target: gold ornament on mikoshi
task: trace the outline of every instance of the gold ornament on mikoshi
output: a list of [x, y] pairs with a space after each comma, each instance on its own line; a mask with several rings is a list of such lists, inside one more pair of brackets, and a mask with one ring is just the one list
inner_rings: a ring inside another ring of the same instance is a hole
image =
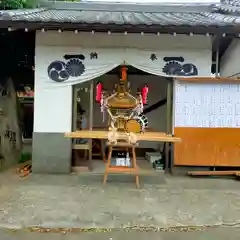
[[129, 133], [131, 132], [134, 133], [140, 133], [141, 131], [141, 126], [139, 122], [136, 121], [138, 120], [132, 119], [129, 120], [125, 122], [124, 130]]

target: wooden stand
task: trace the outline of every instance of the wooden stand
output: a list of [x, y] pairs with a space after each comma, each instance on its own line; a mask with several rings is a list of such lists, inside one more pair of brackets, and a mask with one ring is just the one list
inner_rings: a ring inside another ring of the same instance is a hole
[[[103, 185], [105, 185], [107, 180], [108, 174], [111, 173], [131, 173], [135, 174], [135, 177], [136, 187], [139, 188], [139, 170], [137, 166], [135, 148], [136, 147], [132, 145], [127, 143], [118, 143], [114, 145], [110, 144], [109, 145], [109, 150], [107, 163], [103, 181]], [[115, 149], [113, 148], [124, 149], [128, 152], [129, 149], [131, 149], [132, 153], [131, 163], [131, 167], [119, 166], [111, 166], [112, 152]]]

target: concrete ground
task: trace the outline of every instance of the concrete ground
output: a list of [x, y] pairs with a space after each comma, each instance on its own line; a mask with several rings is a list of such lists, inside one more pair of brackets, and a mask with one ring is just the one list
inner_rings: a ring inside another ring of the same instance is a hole
[[105, 187], [101, 187], [102, 175], [87, 174], [77, 175], [39, 175], [35, 174], [25, 178], [20, 178], [16, 173], [10, 172], [6, 172], [0, 174], [0, 228], [11, 228], [18, 229], [33, 226], [39, 226], [49, 228], [55, 228], [59, 227], [68, 228], [103, 228], [114, 229], [130, 227], [147, 227], [155, 229], [179, 226], [195, 226], [218, 225], [227, 227], [240, 225], [240, 182], [232, 179], [198, 179], [186, 177], [178, 177], [166, 176], [162, 174], [155, 176], [140, 178], [141, 184], [141, 189], [136, 189], [134, 183], [134, 178], [131, 176], [118, 176], [109, 178], [109, 182]]

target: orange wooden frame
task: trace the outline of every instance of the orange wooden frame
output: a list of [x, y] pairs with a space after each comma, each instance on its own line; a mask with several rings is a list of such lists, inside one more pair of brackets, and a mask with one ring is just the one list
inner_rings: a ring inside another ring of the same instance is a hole
[[240, 166], [240, 128], [197, 128], [179, 127], [175, 127], [174, 132], [175, 136], [181, 138], [182, 142], [175, 145], [174, 150], [174, 165], [191, 166], [217, 166], [236, 167]]

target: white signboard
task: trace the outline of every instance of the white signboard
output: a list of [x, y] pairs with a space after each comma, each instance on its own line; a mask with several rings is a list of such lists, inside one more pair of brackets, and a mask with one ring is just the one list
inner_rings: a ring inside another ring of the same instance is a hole
[[174, 91], [175, 111], [175, 127], [182, 127], [215, 128], [223, 127], [228, 128], [240, 128], [240, 84], [235, 84], [231, 83], [227, 84], [221, 84], [211, 83], [207, 84], [199, 83], [192, 83], [176, 82]]

